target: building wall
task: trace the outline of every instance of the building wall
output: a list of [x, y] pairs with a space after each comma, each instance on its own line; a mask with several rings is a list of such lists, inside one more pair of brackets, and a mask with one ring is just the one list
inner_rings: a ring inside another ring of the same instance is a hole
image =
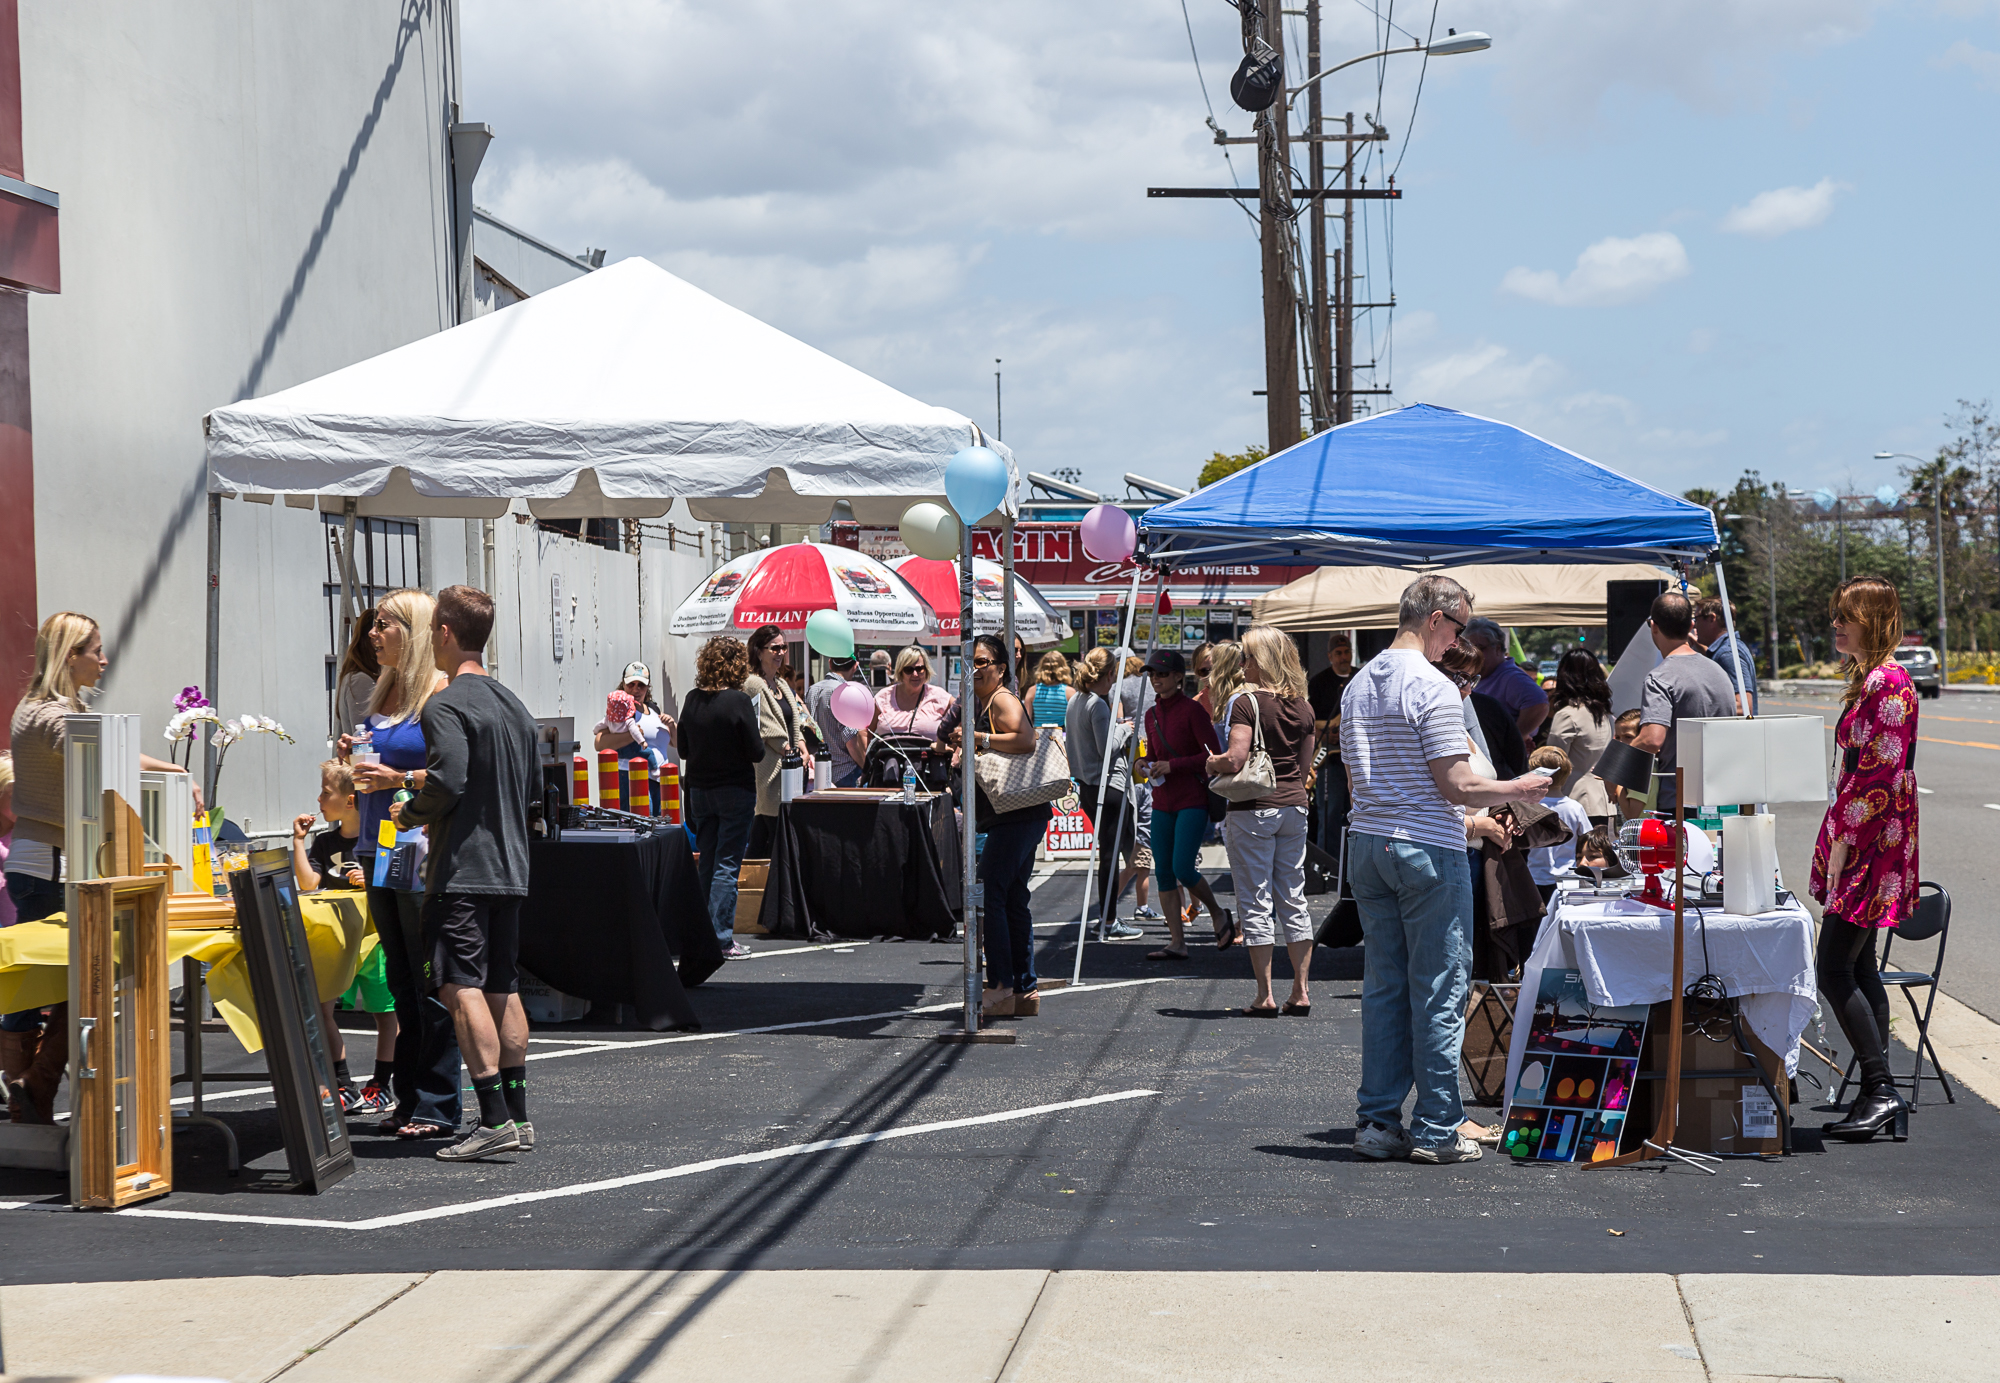
[[[451, 325], [455, 290], [445, 135], [451, 94], [450, 15], [442, 0], [345, 0], [337, 6], [246, 4], [236, 0], [21, 0], [24, 141], [38, 180], [63, 195], [64, 293], [30, 301], [40, 613], [77, 608], [102, 622], [112, 662], [99, 707], [140, 714], [154, 753], [178, 688], [203, 681], [207, 523], [201, 417], [216, 405], [281, 389]], [[220, 797], [264, 828], [313, 804], [325, 722], [323, 540], [316, 512], [228, 501], [223, 520], [221, 710], [274, 715], [301, 735], [294, 749], [255, 736], [232, 751]], [[463, 551], [450, 524], [458, 555], [427, 553], [427, 576], [462, 577]]]

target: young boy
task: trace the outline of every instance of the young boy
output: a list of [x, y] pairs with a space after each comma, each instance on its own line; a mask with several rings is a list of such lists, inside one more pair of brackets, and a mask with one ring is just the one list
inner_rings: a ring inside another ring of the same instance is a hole
[[[383, 955], [377, 946], [362, 963], [352, 987], [339, 1001], [321, 1002], [322, 1027], [332, 1045], [343, 1113], [383, 1114], [394, 1106], [390, 1078], [398, 1026], [383, 970]], [[360, 819], [350, 767], [334, 759], [322, 763], [322, 787], [318, 800], [319, 814], [330, 826], [306, 840], [315, 819], [313, 814], [299, 814], [292, 825], [294, 882], [302, 893], [328, 889], [364, 889], [367, 881], [353, 851], [360, 834]], [[374, 1017], [377, 1033], [375, 1070], [365, 1088], [356, 1090], [348, 1066], [343, 1036], [336, 1022], [336, 1002], [368, 1012]]]
[[1612, 834], [1608, 827], [1600, 826], [1590, 831], [1577, 844], [1577, 861], [1579, 868], [1603, 870], [1606, 878], [1623, 877], [1625, 872], [1617, 856]]
[[[1651, 789], [1644, 794], [1634, 794], [1615, 784], [1610, 784], [1609, 794], [1619, 814], [1618, 822], [1643, 817], [1651, 809], [1653, 798]], [[1632, 744], [1636, 739], [1640, 726], [1641, 711], [1635, 708], [1619, 715], [1614, 724], [1614, 740], [1622, 744]]]
[[1572, 767], [1567, 755], [1559, 748], [1546, 747], [1533, 750], [1528, 759], [1530, 771], [1543, 767], [1553, 770], [1540, 805], [1555, 812], [1572, 834], [1571, 840], [1560, 845], [1537, 848], [1528, 851], [1530, 872], [1546, 904], [1555, 891], [1556, 871], [1569, 868], [1574, 860], [1577, 845], [1592, 829], [1590, 820], [1579, 804], [1565, 795]]

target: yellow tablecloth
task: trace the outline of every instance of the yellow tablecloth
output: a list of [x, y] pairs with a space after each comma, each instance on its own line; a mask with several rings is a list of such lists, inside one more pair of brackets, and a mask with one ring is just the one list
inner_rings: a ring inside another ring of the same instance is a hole
[[[0, 929], [0, 1012], [12, 1012], [66, 1002], [69, 936], [65, 917], [58, 913], [47, 920]], [[361, 893], [328, 892], [302, 896], [301, 908], [321, 1001], [337, 998], [352, 984], [359, 964], [378, 943]], [[168, 963], [191, 957], [210, 964], [206, 982], [218, 1012], [248, 1053], [261, 1050], [263, 1044], [239, 931], [230, 928], [217, 930], [168, 930]]]

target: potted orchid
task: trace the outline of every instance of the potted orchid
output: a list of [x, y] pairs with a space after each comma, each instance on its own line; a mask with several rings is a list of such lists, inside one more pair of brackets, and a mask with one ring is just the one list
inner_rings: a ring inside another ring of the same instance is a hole
[[206, 723], [215, 726], [208, 741], [218, 749], [213, 780], [207, 785], [207, 796], [210, 806], [207, 823], [211, 830], [219, 829], [224, 815], [216, 803], [221, 771], [229, 748], [250, 733], [272, 733], [283, 743], [292, 744], [296, 742], [276, 719], [252, 713], [224, 720], [197, 686], [183, 688], [175, 700], [176, 711], [163, 734], [174, 747], [170, 753], [182, 766], [191, 770], [194, 745], [202, 733], [199, 727]]

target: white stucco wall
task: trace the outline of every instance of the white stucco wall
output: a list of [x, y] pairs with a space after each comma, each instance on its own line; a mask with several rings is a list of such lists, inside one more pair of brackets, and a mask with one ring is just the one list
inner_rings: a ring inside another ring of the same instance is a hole
[[[178, 688], [203, 681], [206, 514], [201, 417], [213, 406], [285, 387], [449, 326], [455, 294], [444, 139], [449, 97], [446, 13], [439, 0], [346, 0], [338, 6], [245, 4], [235, 0], [23, 0], [20, 12], [25, 147], [37, 180], [61, 193], [64, 292], [30, 299], [40, 610], [82, 609], [103, 623], [112, 661], [101, 708], [140, 713], [154, 753]], [[314, 512], [225, 503], [221, 708], [265, 712], [304, 732], [297, 748], [281, 749], [258, 737], [232, 752], [221, 797], [265, 826], [313, 804], [325, 717], [321, 534]]]

